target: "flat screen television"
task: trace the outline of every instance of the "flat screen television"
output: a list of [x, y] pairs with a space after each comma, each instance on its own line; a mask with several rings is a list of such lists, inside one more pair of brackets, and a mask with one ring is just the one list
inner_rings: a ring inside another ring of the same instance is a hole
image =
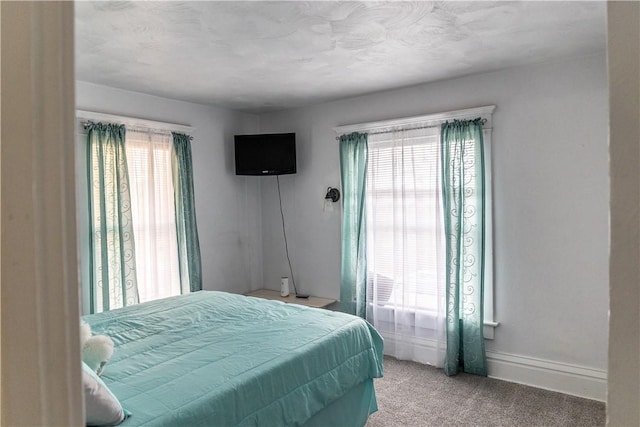
[[296, 173], [296, 164], [295, 133], [276, 133], [272, 134], [234, 135], [235, 155], [236, 175], [273, 175], [292, 174]]

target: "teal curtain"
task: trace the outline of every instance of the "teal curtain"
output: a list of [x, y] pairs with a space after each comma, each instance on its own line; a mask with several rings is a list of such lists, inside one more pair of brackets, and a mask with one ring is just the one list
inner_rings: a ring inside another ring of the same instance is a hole
[[138, 303], [139, 299], [136, 275], [135, 252], [127, 162], [125, 152], [125, 130], [124, 125], [90, 123], [86, 125], [88, 133], [87, 139], [88, 145], [87, 155], [89, 196], [90, 240], [90, 313], [106, 311]]
[[446, 122], [441, 126], [442, 170], [442, 187], [446, 243], [446, 304], [447, 309], [446, 328], [447, 347], [444, 367], [446, 375], [454, 375], [461, 369], [465, 372], [486, 376], [487, 372], [483, 328], [483, 285], [485, 256], [484, 251], [485, 231], [484, 150], [481, 118], [476, 120]]
[[366, 174], [368, 150], [368, 138], [366, 133], [354, 133], [340, 136], [340, 158], [343, 200], [341, 278], [340, 307], [342, 311], [365, 318], [366, 312], [366, 227], [365, 220], [366, 216], [365, 205]]
[[178, 247], [178, 257], [182, 294], [202, 290], [202, 275], [201, 258], [196, 218], [192, 160], [190, 136], [173, 132], [172, 169], [174, 188], [174, 193]]

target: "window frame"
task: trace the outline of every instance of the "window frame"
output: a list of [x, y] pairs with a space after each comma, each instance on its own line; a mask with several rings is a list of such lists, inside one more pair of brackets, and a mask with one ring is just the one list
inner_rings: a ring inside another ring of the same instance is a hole
[[494, 104], [480, 107], [424, 115], [334, 127], [333, 130], [339, 135], [355, 132], [369, 132], [384, 131], [396, 129], [405, 129], [420, 126], [438, 126], [446, 121], [475, 119], [479, 117], [484, 119], [483, 128], [485, 172], [485, 194], [486, 198], [485, 215], [485, 257], [490, 261], [485, 263], [484, 280], [484, 335], [486, 339], [494, 339], [494, 330], [499, 324], [494, 317], [494, 302], [495, 286], [493, 273], [494, 265], [493, 238], [493, 217], [492, 152], [493, 113], [496, 107]]
[[[138, 290], [140, 303], [182, 294], [182, 287], [180, 281], [177, 231], [172, 170], [173, 139], [170, 131], [156, 128], [145, 128], [129, 126], [126, 133], [125, 144], [129, 176], [129, 185], [131, 197], [131, 206], [135, 244], [136, 272], [138, 280]], [[148, 222], [136, 215], [141, 215], [143, 206], [160, 215], [170, 213], [165, 220]], [[149, 259], [146, 249], [150, 247], [148, 238], [151, 233], [155, 250], [161, 254], [164, 261], [144, 262]], [[143, 202], [139, 205], [135, 196], [142, 186]], [[157, 275], [156, 280], [141, 280], [150, 272]], [[170, 246], [175, 243], [174, 247], [166, 252], [157, 249], [164, 246], [163, 242]], [[139, 162], [143, 164], [146, 173], [138, 174]], [[170, 281], [172, 286], [158, 286], [163, 280]], [[148, 205], [151, 196], [155, 203]], [[158, 178], [165, 179], [165, 185], [162, 184]], [[161, 267], [168, 270], [161, 273]], [[148, 287], [148, 282], [155, 283]], [[170, 251], [172, 256], [167, 256]]]
[[87, 163], [87, 132], [84, 128], [85, 121], [104, 122], [122, 124], [128, 127], [166, 130], [189, 134], [194, 134], [195, 127], [182, 124], [158, 121], [126, 116], [102, 113], [78, 109], [76, 113], [75, 152], [75, 167], [76, 177], [82, 177], [76, 181], [75, 197], [76, 201], [76, 226], [79, 271], [78, 276], [81, 287], [81, 311], [83, 315], [89, 314], [90, 302], [90, 292], [89, 287], [90, 279], [88, 255], [90, 248], [90, 232], [88, 201]]

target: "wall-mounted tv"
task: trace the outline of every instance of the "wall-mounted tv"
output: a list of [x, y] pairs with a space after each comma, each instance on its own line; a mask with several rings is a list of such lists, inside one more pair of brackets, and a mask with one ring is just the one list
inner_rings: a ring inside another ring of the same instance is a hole
[[295, 133], [276, 133], [272, 134], [234, 135], [236, 175], [273, 175], [292, 174], [296, 173], [296, 164]]

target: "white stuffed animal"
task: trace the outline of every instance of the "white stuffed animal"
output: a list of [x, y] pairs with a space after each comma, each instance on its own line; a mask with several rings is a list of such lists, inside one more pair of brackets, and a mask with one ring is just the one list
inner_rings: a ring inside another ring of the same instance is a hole
[[111, 357], [114, 351], [114, 344], [111, 338], [104, 335], [92, 335], [91, 328], [86, 322], [82, 321], [80, 327], [81, 339], [82, 359], [91, 369], [95, 371], [97, 375], [101, 374], [105, 366]]

